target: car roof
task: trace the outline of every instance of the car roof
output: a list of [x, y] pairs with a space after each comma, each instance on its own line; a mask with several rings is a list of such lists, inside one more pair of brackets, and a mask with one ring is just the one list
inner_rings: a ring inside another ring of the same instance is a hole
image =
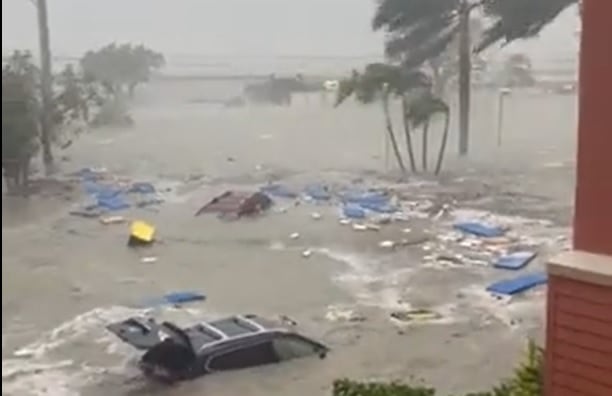
[[258, 335], [276, 333], [289, 333], [290, 331], [280, 323], [272, 320], [259, 317], [255, 315], [237, 315], [208, 322], [202, 322], [184, 329], [183, 331], [187, 334], [195, 348], [200, 350], [207, 347], [227, 342], [235, 341]]

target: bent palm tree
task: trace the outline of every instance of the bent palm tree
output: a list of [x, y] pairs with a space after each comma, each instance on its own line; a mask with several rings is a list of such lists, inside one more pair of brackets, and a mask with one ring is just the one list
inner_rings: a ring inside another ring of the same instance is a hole
[[[369, 104], [380, 98], [385, 119], [385, 126], [397, 163], [404, 175], [406, 170], [394, 131], [389, 109], [390, 100], [394, 97], [404, 98], [405, 94], [411, 90], [428, 84], [427, 76], [417, 71], [408, 71], [398, 66], [379, 63], [368, 64], [362, 74], [354, 70], [350, 77], [341, 81], [335, 106], [339, 106], [349, 97], [354, 95], [359, 102]], [[409, 147], [409, 155], [413, 171], [415, 170], [414, 159], [412, 153], [410, 137], [407, 131], [407, 143]]]
[[448, 139], [450, 120], [450, 115], [449, 106], [441, 99], [433, 95], [430, 90], [421, 92], [419, 95], [413, 97], [411, 101], [408, 103], [406, 117], [410, 122], [413, 128], [422, 127], [423, 138], [422, 141], [422, 164], [423, 170], [427, 170], [428, 165], [428, 160], [427, 156], [428, 150], [428, 135], [431, 118], [437, 114], [444, 114], [445, 118], [444, 128], [435, 169], [436, 176], [440, 173]]
[[468, 150], [471, 73], [471, 35], [470, 30], [472, 10], [480, 5], [483, 0], [380, 0], [372, 21], [372, 26], [375, 31], [383, 30], [386, 34], [385, 51], [389, 58], [399, 61], [408, 68], [415, 68], [420, 67], [427, 61], [438, 58], [448, 48], [450, 44], [456, 42], [459, 78], [459, 106], [460, 110], [459, 121], [460, 128], [459, 151], [461, 155], [466, 155]]

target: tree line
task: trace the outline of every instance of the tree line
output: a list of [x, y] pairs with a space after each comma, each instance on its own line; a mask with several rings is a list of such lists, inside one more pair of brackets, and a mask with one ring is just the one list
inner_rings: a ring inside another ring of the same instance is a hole
[[122, 44], [118, 45], [113, 43], [94, 51], [87, 52], [81, 59], [78, 65], [68, 65], [60, 72], [51, 76], [48, 92], [44, 88], [44, 73], [34, 62], [31, 54], [26, 51], [16, 51], [4, 62], [2, 70], [2, 166], [9, 192], [21, 192], [27, 187], [30, 164], [34, 156], [42, 150], [43, 162], [53, 161], [52, 146], [65, 147], [71, 143], [74, 136], [89, 127], [129, 122], [130, 118], [122, 104], [123, 97], [131, 97], [138, 85], [148, 81], [153, 71], [162, 67], [165, 61], [163, 55], [141, 45]]

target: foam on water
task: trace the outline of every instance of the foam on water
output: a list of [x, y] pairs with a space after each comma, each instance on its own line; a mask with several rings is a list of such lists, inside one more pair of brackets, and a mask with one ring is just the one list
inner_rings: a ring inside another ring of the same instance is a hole
[[3, 394], [19, 396], [70, 396], [79, 394], [79, 389], [91, 380], [95, 380], [97, 374], [112, 368], [92, 367], [72, 360], [56, 359], [51, 356], [52, 352], [83, 339], [87, 342], [98, 343], [104, 342], [109, 344], [107, 352], [115, 351], [119, 352], [123, 349], [113, 347], [112, 344], [122, 344], [118, 339], [106, 335], [105, 326], [110, 322], [120, 320], [129, 316], [143, 312], [123, 307], [109, 307], [107, 308], [97, 308], [79, 315], [61, 324], [55, 328], [41, 335], [38, 339], [16, 351], [15, 358], [3, 359], [2, 366]]
[[317, 253], [325, 255], [331, 259], [345, 265], [344, 269], [333, 278], [336, 283], [350, 292], [354, 297], [357, 303], [361, 305], [376, 307], [389, 310], [396, 309], [401, 305], [401, 294], [406, 291], [407, 287], [401, 285], [401, 280], [414, 271], [408, 268], [393, 270], [384, 267], [380, 261], [370, 257], [349, 252], [335, 250], [327, 248], [317, 249]]
[[526, 317], [530, 316], [539, 317], [544, 310], [544, 295], [539, 291], [534, 291], [530, 299], [517, 299], [510, 296], [499, 296], [493, 295], [485, 290], [481, 285], [473, 285], [463, 289], [462, 293], [468, 297], [472, 309], [479, 309], [484, 311], [490, 316], [509, 327], [514, 329], [518, 327], [519, 321]]
[[82, 337], [93, 331], [104, 329], [104, 326], [110, 322], [136, 314], [142, 313], [142, 311], [124, 307], [115, 306], [107, 308], [97, 308], [79, 315], [70, 320], [65, 322], [48, 332], [44, 334], [37, 340], [17, 350], [14, 354], [18, 357], [25, 357], [42, 358], [47, 352], [56, 349], [69, 342]]

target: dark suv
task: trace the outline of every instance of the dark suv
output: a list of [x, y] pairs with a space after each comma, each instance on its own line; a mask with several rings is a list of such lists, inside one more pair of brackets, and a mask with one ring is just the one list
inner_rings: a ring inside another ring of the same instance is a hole
[[202, 322], [186, 328], [181, 328], [169, 322], [159, 323], [151, 319], [139, 318], [132, 318], [108, 325], [107, 329], [124, 341], [138, 349], [146, 351], [140, 360], [140, 366], [145, 375], [168, 382], [172, 382], [195, 378], [211, 372], [239, 369], [268, 364], [308, 356], [318, 356], [323, 359], [329, 351], [325, 345], [303, 336], [280, 324], [254, 315], [232, 316], [212, 322]]

